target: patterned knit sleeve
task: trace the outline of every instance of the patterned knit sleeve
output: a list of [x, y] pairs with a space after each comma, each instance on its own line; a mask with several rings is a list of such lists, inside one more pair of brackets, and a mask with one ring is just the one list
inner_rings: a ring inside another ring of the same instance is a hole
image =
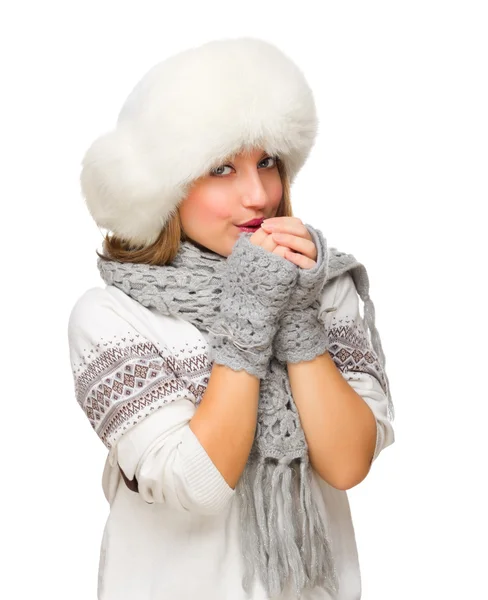
[[374, 462], [382, 450], [393, 443], [395, 439], [392, 423], [388, 417], [388, 400], [383, 368], [371, 343], [365, 323], [359, 309], [359, 298], [352, 276], [347, 272], [334, 279], [325, 286], [321, 300], [319, 317], [326, 327], [329, 338], [329, 346], [328, 351], [342, 375], [368, 405], [375, 416], [377, 428], [376, 445], [372, 461]]
[[149, 503], [160, 502], [179, 510], [212, 513], [221, 510], [234, 493], [213, 463], [190, 428], [189, 422], [195, 411], [196, 395], [187, 378], [179, 375], [173, 355], [163, 342], [150, 341], [131, 325], [130, 315], [121, 314], [120, 307], [111, 294], [102, 288], [91, 288], [77, 301], [71, 312], [68, 327], [69, 349], [76, 399], [93, 429], [109, 451], [111, 460], [117, 462], [128, 488], [139, 493], [141, 498]]

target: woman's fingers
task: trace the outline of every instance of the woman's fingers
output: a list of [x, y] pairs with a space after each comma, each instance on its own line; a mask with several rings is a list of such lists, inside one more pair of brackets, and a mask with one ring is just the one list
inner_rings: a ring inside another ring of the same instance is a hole
[[273, 240], [272, 236], [261, 229], [259, 229], [251, 235], [250, 240], [253, 244], [258, 245], [271, 252], [275, 249], [278, 244]]
[[273, 252], [273, 253], [278, 255], [284, 258], [288, 258], [286, 256], [287, 248], [283, 246], [279, 246], [278, 244]]
[[317, 256], [316, 248], [314, 242], [308, 239], [294, 235], [280, 232], [281, 233], [272, 233], [271, 235], [277, 244], [281, 244], [287, 247], [293, 251], [298, 252], [311, 259], [311, 260], [315, 260]]
[[312, 239], [308, 230], [300, 219], [293, 217], [280, 217], [265, 220], [262, 226], [257, 231], [252, 234], [251, 239], [252, 243], [256, 244], [273, 253], [279, 255], [300, 267], [304, 269], [311, 269], [316, 265], [317, 249]]
[[258, 228], [250, 237], [250, 241], [255, 245], [262, 246], [263, 243], [268, 236], [269, 238], [269, 234], [260, 228]]
[[295, 253], [287, 248], [285, 250], [284, 257], [295, 264], [303, 269], [310, 269], [317, 265], [315, 261], [304, 255], [299, 253]]
[[255, 233], [252, 234], [250, 238], [251, 242], [262, 247], [268, 251], [272, 253], [276, 254], [286, 259], [285, 255], [288, 249], [286, 246], [281, 246], [274, 240], [272, 235], [266, 232], [262, 229], [258, 229]]
[[301, 237], [310, 239], [310, 235], [307, 228], [299, 218], [293, 217], [278, 217], [265, 220], [261, 226], [267, 233], [279, 232], [292, 234]]

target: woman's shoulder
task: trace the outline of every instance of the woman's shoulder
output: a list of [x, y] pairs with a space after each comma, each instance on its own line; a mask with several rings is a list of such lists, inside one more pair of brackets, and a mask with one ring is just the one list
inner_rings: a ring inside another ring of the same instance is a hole
[[130, 323], [134, 320], [130, 304], [124, 302], [108, 288], [112, 286], [104, 287], [92, 287], [83, 292], [76, 300], [70, 311], [68, 322], [68, 328], [71, 334], [77, 331], [91, 331], [104, 332], [111, 332], [115, 337], [118, 333], [122, 333], [126, 328], [126, 323]]
[[137, 301], [131, 298], [121, 290], [111, 285], [109, 285], [89, 288], [76, 299], [70, 313], [70, 321], [93, 319], [94, 315], [103, 314], [107, 315], [112, 312], [116, 313], [133, 312], [139, 310], [139, 307], [143, 308]]
[[103, 287], [93, 287], [86, 290], [75, 302], [70, 312], [68, 328], [70, 338], [79, 337], [92, 339], [102, 344], [110, 344], [113, 339], [121, 346], [144, 340], [162, 348], [176, 348], [182, 344], [193, 342], [197, 333], [194, 327], [182, 319], [169, 315], [163, 315], [156, 310], [146, 307], [115, 286], [109, 285]]

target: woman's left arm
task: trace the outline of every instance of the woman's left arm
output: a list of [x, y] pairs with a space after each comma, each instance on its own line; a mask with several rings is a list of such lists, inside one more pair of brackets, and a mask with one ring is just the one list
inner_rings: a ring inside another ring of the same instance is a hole
[[[296, 325], [293, 319], [284, 323], [285, 335], [276, 339], [277, 356], [286, 361], [293, 396], [308, 445], [311, 464], [319, 475], [333, 487], [345, 490], [355, 486], [367, 476], [372, 464], [382, 449], [394, 442], [394, 432], [388, 417], [388, 400], [384, 370], [372, 346], [359, 310], [359, 297], [352, 277], [347, 271], [326, 284], [322, 290], [321, 305], [317, 315], [320, 322], [306, 321], [306, 327], [324, 326], [327, 333], [325, 345], [322, 335], [311, 336], [303, 346], [296, 339]], [[286, 248], [284, 256], [302, 269], [315, 269], [318, 254], [316, 243], [308, 227], [297, 217], [278, 217], [265, 220], [262, 226], [273, 238], [276, 243]], [[317, 352], [310, 351], [310, 343], [320, 345]], [[308, 283], [308, 288], [313, 289], [313, 276]], [[302, 357], [307, 355], [316, 357], [311, 360]], [[290, 347], [288, 337], [293, 341]]]
[[288, 364], [289, 379], [294, 400], [300, 417], [300, 421], [306, 437], [311, 465], [324, 480], [337, 489], [347, 490], [361, 482], [369, 472], [376, 445], [376, 419], [368, 405], [341, 375], [329, 353], [325, 353], [310, 361]]
[[[359, 312], [359, 298], [351, 275], [345, 272], [324, 288], [322, 303], [319, 314], [329, 337], [329, 350], [313, 360], [287, 364], [293, 396], [309, 448], [309, 455], [312, 466], [321, 477], [335, 488], [347, 490], [364, 480], [380, 451], [394, 441], [394, 432], [387, 415], [388, 399], [381, 381], [382, 368], [367, 336], [364, 323]], [[334, 312], [325, 311], [332, 308]]]

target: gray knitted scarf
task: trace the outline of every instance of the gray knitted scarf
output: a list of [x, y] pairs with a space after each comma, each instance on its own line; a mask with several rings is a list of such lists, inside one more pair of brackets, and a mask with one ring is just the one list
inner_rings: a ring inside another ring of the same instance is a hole
[[[236, 488], [240, 509], [242, 552], [245, 562], [244, 589], [250, 593], [254, 576], [258, 572], [269, 597], [280, 595], [289, 580], [293, 579], [297, 596], [306, 588], [318, 586], [337, 592], [339, 583], [326, 527], [311, 494], [311, 469], [305, 437], [291, 391], [286, 365], [273, 356], [261, 381], [255, 439], [245, 468]], [[178, 316], [190, 322], [200, 330], [210, 331], [220, 309], [220, 294], [229, 259], [188, 241], [182, 241], [176, 258], [170, 264], [163, 266], [117, 262], [99, 258], [98, 267], [104, 281], [119, 288], [144, 306], [154, 308], [162, 314]], [[347, 271], [351, 272], [358, 293], [364, 303], [364, 320], [370, 332], [372, 345], [383, 368], [385, 361], [379, 336], [374, 323], [374, 307], [369, 295], [369, 281], [365, 267], [352, 256], [328, 247], [321, 233], [314, 238], [319, 244], [319, 255], [326, 265], [327, 282]], [[388, 396], [389, 412], [394, 417], [387, 375], [383, 371], [383, 383]], [[256, 347], [248, 346], [240, 349], [252, 354]], [[300, 330], [300, 334], [305, 340], [309, 332]], [[279, 526], [278, 513], [283, 520]], [[320, 289], [326, 284], [325, 278]]]

